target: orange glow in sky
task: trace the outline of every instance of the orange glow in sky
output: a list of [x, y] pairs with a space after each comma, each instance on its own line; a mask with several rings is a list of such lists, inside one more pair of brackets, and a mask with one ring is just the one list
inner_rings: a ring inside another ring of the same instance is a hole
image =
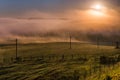
[[93, 5], [92, 8], [92, 9], [97, 10], [102, 10], [103, 8], [104, 7], [100, 4], [95, 4], [97, 5]]
[[96, 4], [91, 6], [91, 10], [89, 11], [90, 13], [91, 14], [95, 16], [99, 16], [97, 17], [101, 16], [99, 17], [104, 16], [106, 15], [105, 12], [105, 7], [101, 4], [96, 3]]

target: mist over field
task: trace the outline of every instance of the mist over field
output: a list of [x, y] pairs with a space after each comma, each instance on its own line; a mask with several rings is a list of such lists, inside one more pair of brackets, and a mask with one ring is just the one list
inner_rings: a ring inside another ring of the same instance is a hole
[[[113, 4], [109, 3], [106, 2], [108, 1], [103, 1], [103, 5], [104, 3], [106, 5], [102, 13], [97, 13], [89, 8], [91, 6], [92, 2], [92, 1], [88, 3], [89, 2], [85, 1], [78, 0], [75, 2], [71, 0], [69, 2], [66, 0], [67, 1], [61, 1], [61, 4], [59, 0], [49, 4], [45, 1], [41, 2], [39, 8], [37, 3], [36, 6], [34, 3], [32, 6], [30, 2], [28, 6], [28, 4], [23, 6], [19, 6], [24, 4], [28, 1], [26, 1], [23, 3], [19, 3], [18, 7], [17, 5], [16, 7], [17, 2], [16, 4], [17, 1], [14, 3], [11, 2], [5, 3], [7, 5], [2, 6], [0, 14], [0, 33], [1, 41], [5, 39], [6, 40], [12, 39], [16, 38], [25, 40], [29, 39], [39, 41], [68, 41], [69, 35], [71, 35], [73, 40], [78, 41], [94, 41], [99, 36], [101, 40], [113, 41], [112, 40], [112, 39], [117, 40], [119, 40], [120, 34], [120, 21], [119, 17], [120, 15], [119, 13], [120, 9], [117, 3], [114, 2]], [[84, 5], [81, 3], [83, 3], [87, 6], [85, 8]], [[35, 3], [39, 2], [40, 1], [36, 1]], [[94, 3], [96, 1], [94, 0], [93, 0]], [[10, 11], [9, 12], [9, 13], [6, 12]], [[77, 3], [79, 2], [80, 4]]]

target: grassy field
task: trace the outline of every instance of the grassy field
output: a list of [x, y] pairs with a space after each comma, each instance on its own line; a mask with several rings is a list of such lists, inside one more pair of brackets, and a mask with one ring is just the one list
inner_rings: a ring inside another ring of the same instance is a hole
[[0, 71], [0, 80], [104, 80], [107, 75], [111, 76], [112, 77], [117, 77], [117, 79], [111, 79], [114, 80], [118, 80], [120, 72], [119, 63], [119, 62], [113, 65], [103, 65], [99, 63], [99, 57], [104, 55], [105, 56], [117, 56], [120, 54], [120, 50], [118, 49], [116, 49], [112, 46], [102, 46], [104, 45], [99, 46], [99, 48], [95, 45], [91, 44], [79, 43], [72, 43], [72, 49], [69, 49], [69, 43], [43, 43], [39, 44], [19, 44], [18, 47], [18, 55], [21, 59], [22, 60], [14, 64], [14, 60], [12, 61], [13, 58], [15, 58], [15, 45], [11, 45], [3, 46], [0, 47], [0, 60], [1, 64]]

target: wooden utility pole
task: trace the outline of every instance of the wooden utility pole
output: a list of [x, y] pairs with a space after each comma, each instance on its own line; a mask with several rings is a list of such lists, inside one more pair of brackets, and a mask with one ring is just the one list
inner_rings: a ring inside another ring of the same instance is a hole
[[99, 37], [97, 37], [97, 47], [98, 49], [100, 44], [99, 41]]
[[72, 49], [72, 38], [70, 34], [70, 49]]
[[16, 39], [16, 60], [18, 57], [18, 39]]

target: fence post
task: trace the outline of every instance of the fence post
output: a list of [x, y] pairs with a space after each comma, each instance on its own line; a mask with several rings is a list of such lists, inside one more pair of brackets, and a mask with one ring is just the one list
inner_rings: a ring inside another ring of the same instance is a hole
[[119, 42], [116, 42], [115, 48], [118, 49], [119, 49]]
[[90, 63], [89, 75], [91, 76], [92, 74], [92, 67]]
[[44, 57], [44, 56], [42, 55], [41, 57], [43, 61]]
[[72, 53], [71, 57], [72, 55], [72, 61], [74, 57]]
[[63, 53], [62, 58], [62, 60], [64, 60], [64, 56], [65, 57]]
[[98, 75], [99, 80], [100, 80], [101, 74], [101, 66], [99, 64], [99, 77]]
[[51, 56], [49, 54], [49, 60], [51, 60]]

